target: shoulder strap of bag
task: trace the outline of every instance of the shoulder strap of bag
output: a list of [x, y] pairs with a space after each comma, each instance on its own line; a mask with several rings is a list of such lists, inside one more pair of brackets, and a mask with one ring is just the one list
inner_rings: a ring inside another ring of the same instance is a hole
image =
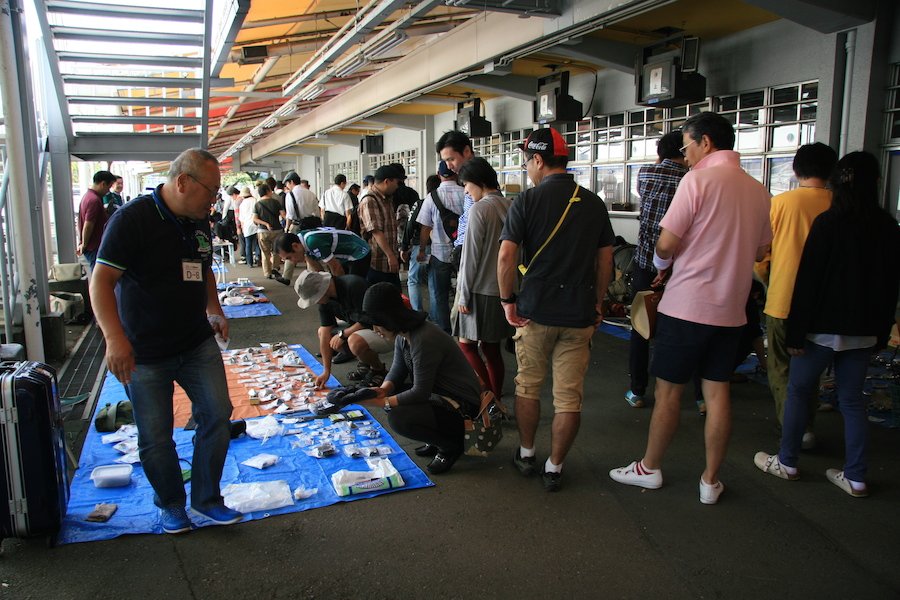
[[[532, 258], [530, 262], [533, 263], [553, 238], [561, 226], [567, 215], [573, 203], [581, 201], [578, 195], [581, 186], [577, 184], [572, 196], [569, 200], [565, 210], [554, 228], [542, 246], [538, 250]], [[523, 276], [527, 273], [528, 269], [524, 264], [520, 264], [518, 268], [520, 272]]]
[[292, 189], [289, 193], [291, 197], [295, 213], [294, 219], [298, 221], [301, 220], [301, 217], [296, 197]]
[[450, 212], [451, 213], [458, 216], [455, 212], [448, 209], [441, 201], [439, 197], [439, 188], [434, 190], [431, 194], [433, 200], [440, 213]]
[[116, 422], [116, 418], [120, 401], [117, 401], [110, 404], [108, 408], [107, 413], [106, 426], [108, 431], [113, 432], [117, 431]]

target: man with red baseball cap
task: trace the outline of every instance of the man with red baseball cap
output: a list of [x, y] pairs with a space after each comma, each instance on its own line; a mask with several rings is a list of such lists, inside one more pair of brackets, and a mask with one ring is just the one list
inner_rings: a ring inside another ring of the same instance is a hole
[[[573, 175], [566, 172], [569, 150], [565, 141], [555, 129], [536, 129], [520, 147], [524, 153], [527, 172], [535, 187], [519, 195], [511, 205], [501, 237], [498, 271], [501, 300], [508, 322], [517, 327], [516, 353], [518, 361], [515, 407], [520, 445], [512, 461], [523, 476], [535, 475], [535, 435], [540, 415], [540, 393], [552, 357], [554, 415], [550, 454], [540, 471], [545, 491], [559, 491], [563, 461], [579, 429], [584, 377], [590, 358], [590, 339], [602, 319], [602, 301], [612, 274], [612, 248], [614, 236], [605, 204], [594, 194], [576, 184]], [[517, 267], [524, 275], [520, 294], [513, 293]], [[525, 262], [519, 266], [517, 256], [521, 247]]]

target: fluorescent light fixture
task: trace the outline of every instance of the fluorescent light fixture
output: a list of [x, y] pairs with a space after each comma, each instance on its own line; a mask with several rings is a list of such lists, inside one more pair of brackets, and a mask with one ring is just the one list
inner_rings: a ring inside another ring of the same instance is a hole
[[409, 36], [405, 31], [401, 30], [394, 32], [388, 36], [371, 44], [371, 45], [363, 50], [363, 54], [370, 60], [382, 57], [404, 42], [408, 40]]
[[311, 100], [316, 98], [325, 92], [325, 86], [318, 84], [311, 84], [306, 88], [299, 93], [299, 99], [305, 101]]
[[270, 129], [277, 126], [279, 122], [277, 118], [272, 117], [265, 121], [261, 126], [265, 129]]
[[345, 77], [351, 75], [369, 64], [371, 61], [362, 54], [358, 54], [334, 69], [333, 74], [334, 77]]
[[279, 110], [276, 111], [275, 116], [287, 116], [291, 114], [296, 111], [298, 107], [297, 107], [296, 103], [290, 102], [281, 106]]

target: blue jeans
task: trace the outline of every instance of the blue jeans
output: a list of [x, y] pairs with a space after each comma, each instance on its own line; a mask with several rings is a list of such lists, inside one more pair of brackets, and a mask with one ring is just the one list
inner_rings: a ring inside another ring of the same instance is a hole
[[844, 474], [847, 479], [864, 483], [867, 469], [868, 439], [869, 426], [862, 391], [873, 348], [867, 348], [837, 352], [829, 348], [815, 344], [807, 340], [804, 347], [804, 354], [791, 359], [782, 433], [783, 435], [779, 459], [785, 466], [796, 467], [804, 433], [808, 423], [808, 405], [819, 383], [819, 376], [833, 359], [835, 380], [839, 406], [845, 425], [845, 457]]
[[254, 266], [254, 264], [259, 264], [261, 260], [261, 254], [256, 233], [249, 236], [244, 236], [244, 256], [248, 266]]
[[430, 310], [429, 319], [446, 332], [451, 334], [450, 323], [450, 301], [449, 296], [453, 271], [452, 263], [440, 261], [432, 255], [429, 262], [429, 272], [428, 277], [430, 297]]
[[[428, 279], [429, 262], [419, 262], [415, 259], [418, 254], [418, 249], [415, 245], [411, 251], [412, 255], [410, 261], [407, 283], [408, 283], [408, 294], [412, 308], [417, 311], [423, 311], [421, 295], [420, 284]], [[430, 254], [430, 244], [426, 248], [426, 254]]]
[[96, 260], [98, 255], [98, 250], [91, 251], [83, 250], [83, 255], [90, 267], [90, 272], [92, 273], [95, 267]]
[[187, 499], [173, 436], [173, 410], [172, 401], [175, 380], [183, 387], [192, 403], [193, 415], [197, 425], [192, 462], [191, 506], [202, 509], [222, 505], [220, 481], [230, 440], [230, 419], [232, 408], [221, 355], [214, 337], [210, 336], [199, 346], [180, 355], [151, 364], [138, 364], [126, 391], [133, 404], [134, 416], [139, 433], [139, 448], [142, 467], [155, 492], [154, 502], [161, 508], [183, 508]]

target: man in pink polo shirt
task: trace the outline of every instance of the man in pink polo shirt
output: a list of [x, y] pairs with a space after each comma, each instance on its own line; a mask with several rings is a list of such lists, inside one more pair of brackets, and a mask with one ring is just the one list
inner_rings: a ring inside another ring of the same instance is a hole
[[681, 394], [696, 370], [700, 374], [708, 414], [705, 426], [706, 468], [700, 480], [700, 502], [714, 505], [725, 486], [717, 479], [731, 433], [731, 414], [729, 380], [741, 329], [746, 322], [745, 306], [752, 280], [754, 262], [762, 259], [773, 236], [769, 219], [770, 195], [765, 187], [741, 169], [739, 153], [733, 151], [735, 136], [732, 126], [723, 116], [708, 112], [691, 117], [684, 123], [682, 151], [692, 169], [682, 180], [661, 225], [661, 233], [655, 250], [654, 263], [659, 272], [656, 282], [668, 282], [659, 309], [656, 340], [651, 372], [657, 376], [654, 407], [644, 459], [610, 472], [612, 478], [621, 483], [657, 490], [662, 485], [661, 462], [678, 426]]

